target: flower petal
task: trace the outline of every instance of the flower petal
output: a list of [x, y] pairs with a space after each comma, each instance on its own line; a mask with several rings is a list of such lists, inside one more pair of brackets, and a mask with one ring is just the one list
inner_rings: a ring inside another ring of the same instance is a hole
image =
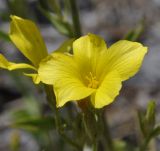
[[113, 102], [116, 96], [118, 95], [122, 85], [121, 82], [122, 81], [118, 72], [117, 71], [113, 71], [109, 73], [108, 73], [101, 84], [97, 90], [91, 98], [92, 103], [95, 108], [102, 108], [104, 106], [109, 104]]
[[34, 23], [32, 21], [15, 16], [11, 16], [12, 22], [11, 20], [10, 29], [10, 37], [12, 41], [16, 46], [24, 55], [26, 57], [37, 67], [38, 67], [38, 65], [41, 60], [42, 59], [47, 56], [47, 50], [44, 42], [38, 29]]
[[0, 56], [0, 68], [2, 68], [10, 70], [25, 69], [29, 69], [36, 70], [36, 68], [28, 64], [22, 63], [17, 63], [9, 62], [1, 53]]
[[52, 84], [54, 85], [54, 89], [57, 100], [57, 107], [59, 107], [63, 106], [66, 102], [70, 101], [74, 100], [73, 101], [82, 99], [88, 96], [96, 90], [86, 87], [81, 79], [81, 76], [79, 72], [78, 71], [77, 66], [73, 59], [73, 56], [65, 55], [67, 54], [57, 53], [53, 53], [53, 54], [49, 56], [41, 62], [38, 72], [38, 73], [40, 77], [41, 81], [47, 84]]
[[67, 76], [71, 76], [73, 77], [80, 78], [80, 77], [77, 71], [77, 67], [73, 59], [73, 56], [70, 56], [66, 54], [58, 53], [52, 53], [52, 54], [47, 56], [46, 58], [42, 60], [39, 66], [38, 73], [42, 81], [47, 84], [54, 84], [58, 81], [57, 80]]
[[8, 67], [10, 64], [8, 60], [1, 54], [0, 55], [0, 68], [8, 69]]
[[35, 84], [39, 84], [41, 80], [40, 79], [39, 75], [37, 74], [32, 74], [24, 73], [25, 76], [31, 77], [33, 81]]
[[104, 71], [102, 75], [105, 76], [105, 71], [107, 74], [107, 71], [117, 70], [119, 73], [122, 80], [126, 80], [137, 73], [141, 65], [145, 55], [147, 52], [147, 47], [145, 47], [139, 43], [137, 42], [133, 42], [125, 40], [120, 40], [111, 46], [107, 51], [105, 57], [104, 55], [104, 60], [107, 60], [105, 64], [106, 69]]
[[71, 38], [71, 39], [66, 40], [61, 44], [59, 48], [53, 51], [52, 53], [58, 52], [65, 53], [69, 53], [72, 49], [73, 42], [75, 41], [75, 38]]
[[107, 49], [105, 41], [100, 37], [93, 34], [89, 34], [87, 35], [82, 37], [73, 42], [73, 51], [75, 59], [78, 63], [83, 72], [84, 72], [85, 69], [87, 73], [89, 71], [93, 73], [94, 73], [96, 69], [97, 63], [98, 63], [100, 54]]
[[56, 99], [57, 107], [61, 107], [66, 103], [70, 101], [77, 101], [87, 97], [92, 94], [95, 90], [90, 88], [85, 87], [81, 82], [76, 79], [65, 79], [65, 78], [60, 81], [62, 83], [56, 83], [58, 84], [54, 85], [54, 90], [56, 97]]

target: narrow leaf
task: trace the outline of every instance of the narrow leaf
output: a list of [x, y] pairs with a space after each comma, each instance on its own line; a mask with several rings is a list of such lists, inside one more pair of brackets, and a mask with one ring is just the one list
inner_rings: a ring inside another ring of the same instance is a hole
[[39, 130], [43, 131], [47, 130], [51, 130], [53, 129], [55, 125], [54, 120], [54, 118], [50, 117], [40, 117], [38, 118], [33, 118], [25, 120], [20, 120], [22, 121], [16, 122], [11, 124], [11, 127], [17, 128], [21, 128], [29, 131], [35, 131]]
[[39, 6], [39, 8], [42, 13], [51, 23], [57, 30], [59, 32], [62, 34], [67, 36], [68, 37], [73, 37], [73, 33], [71, 25], [62, 18], [46, 10]]
[[144, 23], [143, 22], [141, 23], [135, 28], [128, 32], [124, 37], [124, 39], [132, 41], [137, 41], [140, 37], [142, 34], [144, 30]]

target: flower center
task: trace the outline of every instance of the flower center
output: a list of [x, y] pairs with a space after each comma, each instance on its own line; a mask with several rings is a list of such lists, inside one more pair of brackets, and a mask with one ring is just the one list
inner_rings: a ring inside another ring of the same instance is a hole
[[99, 83], [99, 82], [96, 77], [97, 76], [92, 76], [94, 75], [90, 72], [88, 73], [90, 74], [85, 77], [87, 79], [88, 87], [91, 88], [96, 89], [98, 87]]

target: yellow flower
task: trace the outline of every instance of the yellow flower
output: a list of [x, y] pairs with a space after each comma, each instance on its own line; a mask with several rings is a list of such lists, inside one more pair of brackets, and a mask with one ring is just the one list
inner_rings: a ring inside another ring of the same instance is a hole
[[[24, 63], [19, 63], [9, 62], [1, 53], [0, 56], [0, 68], [8, 69], [9, 70], [26, 69], [30, 69], [34, 70], [35, 73], [31, 73], [27, 74], [25, 72], [25, 75], [31, 77], [36, 85], [37, 84], [40, 82], [40, 79], [37, 73], [37, 70], [42, 59], [49, 55], [48, 54], [46, 46], [39, 31], [37, 27], [32, 21], [25, 19], [23, 19], [17, 16], [11, 16], [12, 21], [11, 22], [10, 27], [10, 31], [9, 36], [12, 41], [15, 45], [27, 59], [31, 61], [32, 65], [31, 65]], [[65, 52], [69, 51], [72, 43], [73, 43], [74, 39], [69, 39], [62, 43], [62, 45], [54, 52]]]
[[93, 34], [89, 34], [76, 40], [73, 44], [73, 55], [70, 54], [54, 53], [49, 56], [41, 62], [38, 72], [40, 78], [44, 83], [54, 85], [54, 90], [56, 97], [57, 103], [57, 107], [61, 107], [68, 101], [80, 100], [90, 96], [92, 104], [96, 108], [100, 108], [111, 103], [119, 93], [122, 85], [122, 81], [126, 80], [137, 73], [142, 63], [144, 56], [147, 51], [147, 47], [145, 47], [139, 43], [125, 40], [121, 40], [117, 42], [107, 49], [107, 47], [103, 39]]
[[[32, 21], [15, 16], [11, 16], [12, 21], [11, 22], [10, 27], [10, 31], [9, 36], [12, 41], [25, 57], [29, 59], [31, 61], [32, 65], [31, 65], [24, 63], [18, 63], [9, 62], [1, 53], [0, 56], [0, 67], [6, 69], [10, 70], [23, 69], [31, 69], [36, 71], [39, 65], [40, 61], [48, 55], [46, 46], [38, 29], [34, 23]], [[37, 75], [38, 74], [25, 74], [32, 77], [34, 82], [37, 83], [41, 82], [40, 81], [40, 80]]]

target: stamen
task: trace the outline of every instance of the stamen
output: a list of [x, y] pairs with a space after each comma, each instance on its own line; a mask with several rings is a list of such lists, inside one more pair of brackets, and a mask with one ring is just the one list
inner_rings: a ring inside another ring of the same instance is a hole
[[90, 72], [89, 71], [89, 75], [85, 77], [87, 79], [88, 83], [88, 87], [91, 88], [96, 89], [98, 87], [99, 83], [99, 81], [97, 81], [96, 76], [92, 76], [94, 75]]

